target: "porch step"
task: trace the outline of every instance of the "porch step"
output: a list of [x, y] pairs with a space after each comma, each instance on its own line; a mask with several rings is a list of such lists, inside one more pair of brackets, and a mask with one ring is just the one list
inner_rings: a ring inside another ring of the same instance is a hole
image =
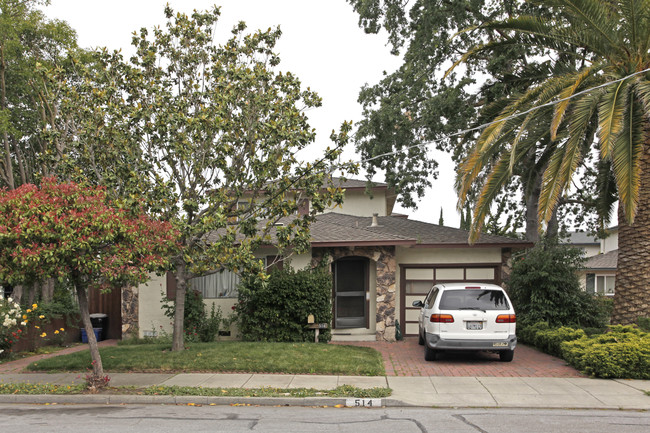
[[342, 342], [349, 341], [347, 342], [358, 341], [376, 341], [376, 337], [375, 334], [332, 334], [331, 341], [338, 342]]

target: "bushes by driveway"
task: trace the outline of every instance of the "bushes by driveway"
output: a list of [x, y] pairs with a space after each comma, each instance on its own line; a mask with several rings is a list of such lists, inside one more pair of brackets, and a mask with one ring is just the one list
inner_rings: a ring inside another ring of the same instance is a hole
[[604, 333], [589, 336], [581, 329], [575, 329], [567, 327], [551, 328], [546, 322], [539, 322], [534, 325], [518, 330], [518, 336], [521, 341], [535, 346], [546, 353], [561, 357], [578, 370], [595, 377], [608, 378], [650, 379], [650, 334], [632, 326], [613, 326]]

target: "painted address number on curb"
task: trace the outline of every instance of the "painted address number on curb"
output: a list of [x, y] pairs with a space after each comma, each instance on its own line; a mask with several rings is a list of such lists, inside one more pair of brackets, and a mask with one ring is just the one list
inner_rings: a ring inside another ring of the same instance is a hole
[[361, 398], [359, 399], [346, 399], [346, 407], [381, 407], [381, 399], [365, 399]]

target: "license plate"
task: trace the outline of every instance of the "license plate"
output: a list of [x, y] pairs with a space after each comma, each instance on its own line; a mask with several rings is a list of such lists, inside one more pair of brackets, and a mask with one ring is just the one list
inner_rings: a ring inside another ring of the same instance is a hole
[[508, 343], [506, 342], [495, 342], [494, 344], [493, 342], [493, 347], [508, 347]]
[[483, 328], [483, 322], [479, 321], [468, 321], [466, 325], [466, 329], [469, 330], [482, 330]]

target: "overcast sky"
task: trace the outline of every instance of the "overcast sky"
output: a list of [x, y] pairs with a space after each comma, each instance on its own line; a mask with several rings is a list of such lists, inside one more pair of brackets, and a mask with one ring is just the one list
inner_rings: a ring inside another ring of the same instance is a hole
[[[226, 40], [233, 25], [239, 21], [245, 21], [251, 31], [279, 25], [283, 34], [276, 48], [282, 60], [278, 69], [295, 73], [305, 85], [316, 91], [323, 99], [322, 107], [310, 110], [307, 114], [317, 134], [316, 152], [330, 144], [329, 135], [333, 129], [338, 129], [344, 120], [356, 122], [361, 119], [361, 107], [356, 101], [361, 86], [378, 82], [385, 71], [393, 71], [401, 64], [400, 59], [389, 54], [385, 35], [366, 35], [358, 26], [358, 17], [345, 0], [177, 0], [169, 3], [175, 11], [190, 12], [194, 9], [205, 10], [215, 5], [222, 6], [216, 41], [221, 42]], [[101, 1], [79, 0], [51, 0], [51, 5], [44, 9], [46, 16], [65, 20], [77, 31], [79, 45], [86, 48], [104, 46], [110, 49], [121, 49], [126, 56], [131, 54], [131, 33], [143, 27], [163, 26], [165, 22], [163, 11], [166, 0], [121, 0]], [[452, 187], [454, 175], [451, 160], [447, 155], [435, 153], [440, 165], [440, 178], [434, 182], [434, 188], [421, 200], [418, 211], [401, 209], [398, 204], [394, 211], [410, 214], [412, 219], [436, 223], [443, 207], [445, 225], [457, 227], [460, 219], [455, 208], [457, 199]], [[351, 144], [345, 155], [346, 159], [358, 159]], [[373, 181], [384, 181], [380, 176]]]

